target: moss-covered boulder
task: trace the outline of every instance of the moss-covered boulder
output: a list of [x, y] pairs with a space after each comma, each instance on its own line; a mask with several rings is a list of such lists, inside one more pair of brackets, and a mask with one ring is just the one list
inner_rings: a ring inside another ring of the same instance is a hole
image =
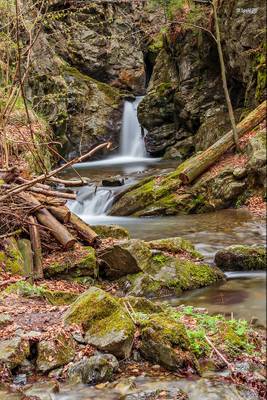
[[133, 323], [122, 306], [119, 301], [104, 291], [96, 287], [92, 287], [80, 296], [70, 307], [64, 317], [65, 324], [75, 324], [82, 325], [85, 332], [85, 341], [101, 350], [109, 352], [116, 356], [126, 358], [130, 355], [134, 337], [135, 328]]
[[68, 376], [71, 382], [76, 384], [81, 383], [93, 385], [108, 381], [112, 380], [113, 373], [118, 370], [119, 364], [115, 356], [111, 354], [103, 354], [99, 353], [90, 357], [85, 357], [80, 361], [74, 364], [69, 368], [68, 372]]
[[248, 164], [248, 167], [253, 174], [256, 178], [258, 183], [262, 185], [266, 185], [266, 131], [265, 130], [257, 132], [257, 135], [250, 139], [248, 146], [248, 153], [250, 157]]
[[0, 265], [2, 265], [5, 271], [9, 272], [13, 274], [23, 275], [24, 273], [24, 263], [22, 255], [20, 251], [19, 250], [17, 242], [15, 238], [14, 237], [10, 237], [3, 240], [3, 250], [0, 251]]
[[69, 279], [84, 276], [96, 277], [98, 274], [98, 268], [96, 258], [95, 250], [91, 247], [84, 247], [76, 251], [71, 254], [72, 255], [67, 254], [66, 257], [60, 255], [56, 260], [52, 259], [48, 264], [44, 270], [44, 274], [46, 278], [50, 278], [54, 277], [64, 279]]
[[262, 246], [253, 246], [233, 245], [218, 251], [215, 256], [215, 262], [218, 267], [224, 270], [261, 270], [266, 268], [266, 249]]
[[193, 258], [202, 259], [204, 258], [203, 255], [196, 250], [194, 245], [191, 242], [180, 237], [173, 237], [171, 238], [161, 239], [155, 240], [148, 242], [150, 247], [153, 249], [155, 249], [174, 254], [185, 253]]
[[30, 349], [29, 342], [26, 338], [18, 337], [13, 338], [0, 341], [0, 364], [3, 364], [10, 369], [12, 369], [18, 366], [28, 357], [30, 353]]
[[120, 299], [121, 304], [124, 305], [126, 302], [126, 305], [130, 304], [130, 307], [135, 311], [133, 312], [145, 314], [159, 313], [164, 311], [164, 309], [161, 305], [151, 301], [144, 297], [128, 296]]
[[195, 262], [191, 260], [167, 255], [159, 251], [156, 255], [153, 256], [151, 262], [144, 271], [136, 274], [130, 275], [121, 279], [119, 282], [122, 289], [126, 294], [135, 296], [158, 297], [164, 295], [179, 295], [184, 291], [198, 288], [210, 285], [218, 281], [224, 277], [223, 273], [218, 268], [199, 262]]
[[111, 238], [118, 239], [129, 239], [130, 237], [128, 230], [118, 225], [95, 225], [93, 228], [96, 233], [98, 234], [101, 239]]
[[146, 359], [163, 366], [171, 370], [177, 370], [189, 366], [196, 367], [196, 361], [190, 349], [190, 343], [184, 325], [175, 321], [163, 313], [159, 314], [151, 315], [149, 319], [143, 322], [141, 328], [141, 338], [140, 336], [141, 343], [139, 348], [142, 355]]
[[46, 372], [69, 363], [71, 361], [72, 361], [75, 355], [75, 343], [73, 339], [70, 335], [63, 331], [62, 331], [45, 340], [40, 341], [37, 346], [37, 353], [36, 366], [39, 371]]
[[139, 272], [146, 268], [149, 263], [151, 259], [152, 254], [150, 249], [146, 242], [136, 239], [125, 241], [106, 248], [99, 253], [100, 265], [99, 274], [104, 277], [108, 279], [117, 279], [128, 274], [131, 274]]

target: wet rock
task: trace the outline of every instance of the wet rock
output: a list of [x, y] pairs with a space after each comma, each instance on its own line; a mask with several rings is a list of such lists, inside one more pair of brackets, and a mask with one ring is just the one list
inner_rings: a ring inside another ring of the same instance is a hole
[[191, 256], [191, 257], [199, 259], [204, 259], [203, 255], [196, 250], [194, 245], [191, 242], [180, 237], [174, 237], [170, 238], [154, 240], [149, 242], [148, 243], [152, 250], [153, 249], [164, 251], [175, 254], [178, 253], [178, 254], [184, 252]]
[[110, 178], [106, 178], [102, 180], [102, 186], [108, 187], [112, 187], [123, 186], [125, 182], [124, 179], [125, 178], [117, 177], [112, 177]]
[[101, 239], [111, 238], [120, 239], [129, 239], [130, 237], [128, 230], [118, 225], [94, 225], [93, 230], [98, 234]]
[[224, 278], [222, 271], [209, 265], [167, 255], [159, 251], [158, 254], [154, 255], [149, 266], [142, 272], [122, 278], [119, 282], [121, 288], [127, 295], [151, 297], [157, 297], [165, 295], [179, 295], [185, 290], [194, 289], [210, 285]]
[[150, 388], [152, 389], [141, 390], [137, 392], [128, 394], [124, 397], [123, 396], [123, 400], [157, 400], [160, 398], [159, 397], [165, 400], [187, 400], [190, 398], [184, 392], [178, 389], [154, 389]]
[[99, 271], [100, 275], [108, 279], [117, 279], [128, 274], [132, 274], [141, 271], [146, 268], [147, 265], [150, 261], [152, 253], [148, 245], [144, 241], [135, 239], [131, 239], [131, 240], [119, 243], [112, 246], [104, 249], [99, 255], [101, 262]]
[[138, 312], [146, 314], [157, 313], [163, 312], [163, 308], [161, 305], [151, 301], [144, 297], [127, 296], [129, 297], [124, 297], [120, 300], [123, 305], [126, 301], [126, 304], [129, 303], [135, 312]]
[[144, 358], [153, 362], [161, 365], [170, 370], [175, 370], [190, 366], [194, 368], [196, 367], [196, 360], [190, 350], [190, 343], [184, 325], [175, 321], [164, 314], [151, 315], [148, 321], [143, 322], [141, 329], [141, 334], [140, 338], [141, 342], [139, 349]]
[[17, 367], [30, 355], [30, 351], [29, 342], [26, 338], [18, 337], [13, 338], [0, 341], [0, 363], [2, 363], [10, 369]]
[[233, 245], [218, 251], [215, 256], [215, 261], [216, 265], [224, 270], [261, 270], [266, 268], [266, 248], [259, 246], [253, 246]]
[[82, 255], [77, 252], [75, 260], [66, 258], [61, 261], [52, 262], [44, 271], [44, 274], [46, 278], [56, 277], [62, 279], [67, 279], [86, 276], [93, 277], [97, 276], [98, 272], [95, 251], [92, 247], [83, 247]]
[[71, 305], [64, 317], [65, 324], [75, 324], [82, 325], [85, 332], [85, 338], [86, 342], [96, 347], [100, 350], [106, 351], [111, 353], [118, 357], [128, 358], [131, 352], [134, 336], [135, 327], [133, 323], [122, 306], [119, 301], [101, 289], [92, 286], [89, 290], [84, 293]]
[[112, 380], [113, 373], [117, 371], [119, 364], [115, 356], [111, 354], [103, 354], [99, 353], [91, 357], [85, 357], [80, 361], [71, 366], [68, 371], [68, 375], [71, 382], [89, 384], [96, 384]]
[[65, 332], [61, 332], [46, 340], [42, 340], [38, 343], [37, 348], [37, 353], [36, 366], [39, 371], [46, 372], [69, 363], [71, 361], [72, 361], [75, 355], [75, 343], [71, 336]]
[[179, 161], [179, 163], [181, 163], [192, 155], [193, 155], [195, 148], [194, 140], [194, 136], [190, 136], [186, 138], [185, 139], [176, 141], [176, 143], [172, 146], [167, 148], [166, 150], [163, 158], [166, 160], [170, 160], [170, 159]]
[[12, 323], [12, 318], [10, 314], [5, 313], [1, 313], [0, 318], [0, 328], [2, 328]]
[[57, 389], [57, 383], [53, 382], [39, 382], [41, 383], [36, 383], [31, 386], [30, 388], [26, 388], [23, 392], [27, 400], [27, 395], [30, 399], [32, 398], [38, 400], [53, 400], [55, 397], [54, 393]]

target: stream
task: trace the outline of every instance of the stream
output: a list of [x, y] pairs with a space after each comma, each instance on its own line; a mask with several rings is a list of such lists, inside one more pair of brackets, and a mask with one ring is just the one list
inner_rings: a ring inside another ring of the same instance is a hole
[[[125, 102], [123, 121], [121, 135], [121, 145], [117, 156], [98, 161], [86, 162], [75, 166], [81, 175], [89, 178], [90, 183], [78, 190], [77, 200], [67, 203], [70, 209], [85, 221], [92, 225], [105, 224], [110, 225], [115, 224], [120, 225], [128, 229], [132, 238], [148, 240], [178, 236], [181, 236], [193, 242], [198, 250], [203, 253], [207, 262], [212, 263], [216, 252], [223, 247], [235, 244], [254, 244], [261, 245], [265, 244], [266, 238], [265, 221], [261, 218], [252, 216], [249, 212], [243, 209], [228, 209], [208, 214], [179, 216], [142, 218], [109, 216], [108, 213], [115, 196], [130, 185], [149, 175], [165, 173], [171, 171], [176, 167], [178, 163], [148, 158], [145, 151], [143, 136], [136, 115], [136, 111], [141, 98], [137, 98], [135, 102]], [[249, 321], [254, 320], [260, 326], [266, 326], [265, 304], [266, 294], [266, 274], [262, 272], [236, 272], [233, 267], [233, 271], [227, 273], [227, 280], [220, 284], [186, 293], [181, 297], [164, 298], [159, 300], [175, 306], [184, 304], [207, 308], [210, 313], [220, 313], [237, 318], [243, 318]], [[73, 390], [69, 387], [64, 388], [60, 395], [53, 395], [53, 399], [59, 400], [110, 399], [149, 399], [141, 394], [150, 390], [171, 390], [174, 394], [175, 390], [182, 389], [188, 394], [190, 400], [206, 400], [252, 398], [248, 395], [237, 393], [234, 386], [227, 386], [202, 378], [197, 381], [192, 381], [183, 379], [156, 381], [151, 378], [139, 377], [135, 379], [133, 394], [125, 397], [118, 397], [116, 390], [78, 387]], [[111, 181], [116, 180], [123, 180], [124, 185], [112, 186], [105, 186], [101, 183], [103, 179]], [[75, 176], [72, 170], [65, 172], [64, 177], [71, 178]], [[175, 398], [173, 394], [170, 399]]]

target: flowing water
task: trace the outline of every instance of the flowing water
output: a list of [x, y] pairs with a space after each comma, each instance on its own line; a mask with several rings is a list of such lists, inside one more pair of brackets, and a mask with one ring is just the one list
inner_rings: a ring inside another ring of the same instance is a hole
[[[141, 129], [137, 119], [137, 108], [142, 98], [138, 97], [134, 102], [125, 101], [121, 137], [121, 143], [118, 156], [100, 161], [83, 163], [78, 165], [84, 176], [91, 178], [92, 184], [79, 189], [77, 201], [69, 202], [69, 208], [87, 222], [92, 225], [103, 224], [118, 224], [128, 229], [132, 238], [137, 238], [148, 240], [177, 236], [181, 236], [193, 242], [198, 250], [204, 254], [206, 261], [212, 263], [216, 252], [222, 248], [234, 244], [259, 244], [264, 245], [266, 241], [265, 220], [251, 216], [246, 210], [223, 210], [208, 214], [165, 217], [141, 218], [108, 216], [108, 211], [112, 204], [115, 196], [126, 187], [148, 175], [158, 174], [172, 170], [176, 166], [175, 162], [165, 162], [158, 159], [147, 158]], [[248, 319], [257, 318], [259, 324], [265, 325], [266, 274], [262, 272], [239, 273], [234, 271], [228, 274], [228, 280], [219, 285], [190, 292], [181, 298], [172, 298], [167, 300], [173, 305], [184, 304], [190, 304], [207, 308], [212, 313], [220, 312], [227, 315], [232, 313], [236, 316]], [[100, 185], [100, 179], [111, 178], [118, 175], [125, 179], [125, 185], [118, 187], [104, 187]], [[74, 176], [70, 171], [68, 176]]]

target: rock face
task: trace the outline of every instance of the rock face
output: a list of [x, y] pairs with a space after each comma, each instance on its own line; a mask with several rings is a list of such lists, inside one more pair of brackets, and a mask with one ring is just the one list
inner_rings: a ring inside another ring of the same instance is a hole
[[245, 270], [243, 271], [252, 270], [262, 270], [266, 268], [266, 249], [263, 247], [246, 246], [238, 245], [234, 245], [221, 250], [216, 253], [215, 258], [215, 262], [218, 267], [224, 270]]
[[[183, 27], [180, 31], [175, 33], [171, 32], [168, 38], [160, 41], [157, 36], [155, 43], [151, 45], [157, 52], [153, 74], [145, 97], [139, 106], [138, 115], [143, 126], [147, 129], [146, 144], [148, 152], [153, 155], [162, 155], [166, 152], [166, 157], [176, 158], [182, 161], [187, 158], [194, 149], [195, 144], [197, 150], [206, 148], [224, 134], [229, 127], [229, 119], [226, 108], [220, 73], [220, 67], [216, 45], [212, 37], [204, 31]], [[263, 66], [265, 62], [263, 29], [264, 25], [265, 6], [257, 0], [250, 1], [249, 5], [243, 0], [236, 0], [230, 1], [222, 0], [219, 9], [220, 27], [230, 95], [232, 99], [234, 109], [253, 107], [264, 99], [264, 89], [266, 82], [263, 71]], [[200, 3], [195, 5], [199, 14], [198, 25], [202, 24], [211, 10], [209, 6]], [[191, 138], [193, 147], [183, 154], [185, 138]], [[237, 121], [240, 115], [239, 110], [236, 115]]]
[[91, 357], [85, 357], [80, 361], [71, 366], [68, 371], [68, 375], [71, 382], [88, 384], [96, 384], [112, 380], [113, 373], [117, 371], [119, 364], [115, 356], [111, 354], [103, 354], [99, 353]]
[[145, 75], [142, 50], [138, 44], [138, 39], [142, 32], [140, 24], [148, 24], [148, 16], [144, 11], [144, 2], [92, 2], [80, 3], [57, 0], [48, 6], [48, 11], [43, 20], [43, 27], [32, 50], [32, 63], [27, 90], [27, 96], [32, 102], [35, 110], [42, 113], [49, 122], [58, 138], [65, 144], [65, 152], [74, 152], [85, 151], [95, 145], [105, 141], [111, 139], [114, 146], [118, 144], [122, 110], [122, 101], [124, 96], [144, 94], [145, 85]]
[[54, 337], [47, 340], [42, 340], [38, 343], [37, 348], [37, 354], [38, 352], [36, 363], [38, 371], [46, 372], [56, 368], [64, 365], [72, 361], [75, 355], [75, 343], [73, 339], [69, 335], [64, 332], [61, 332]]
[[85, 334], [85, 341], [101, 350], [109, 352], [116, 356], [125, 358], [129, 357], [133, 343], [135, 327], [133, 323], [126, 313], [120, 302], [102, 290], [92, 286], [89, 290], [84, 293], [71, 305], [64, 318], [66, 324], [82, 324]]
[[196, 361], [190, 350], [190, 343], [184, 326], [163, 314], [156, 314], [150, 316], [149, 320], [145, 322], [141, 328], [141, 343], [139, 349], [143, 357], [155, 363], [162, 365], [168, 369], [177, 371], [177, 369], [185, 367], [189, 365], [192, 367], [196, 367]]

